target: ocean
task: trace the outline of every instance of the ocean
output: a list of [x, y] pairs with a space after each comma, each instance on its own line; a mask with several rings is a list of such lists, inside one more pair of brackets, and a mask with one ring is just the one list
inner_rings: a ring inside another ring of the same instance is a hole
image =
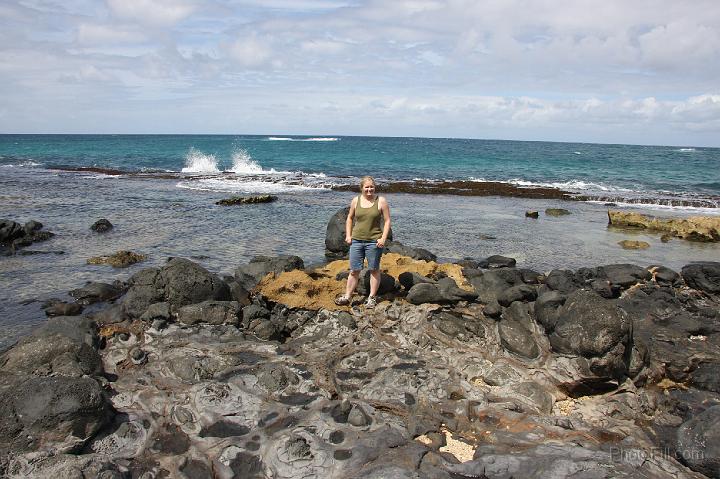
[[[473, 184], [499, 182], [516, 186], [517, 196], [468, 196], [448, 186], [442, 194], [388, 193], [395, 238], [406, 244], [430, 249], [444, 261], [501, 254], [516, 257], [519, 266], [542, 271], [625, 262], [642, 265], [661, 264], [677, 269], [692, 261], [720, 260], [720, 245], [673, 240], [665, 244], [654, 234], [614, 230], [607, 227], [608, 207], [662, 216], [720, 215], [720, 149], [667, 146], [646, 146], [452, 139], [257, 135], [0, 135], [0, 217], [23, 223], [34, 218], [55, 234], [54, 239], [25, 248], [40, 253], [0, 258], [0, 349], [45, 319], [40, 303], [50, 298], [68, 299], [67, 291], [90, 281], [124, 280], [141, 268], [161, 264], [174, 255], [190, 258], [219, 274], [228, 274], [255, 255], [298, 254], [309, 264], [323, 262], [325, 229], [331, 215], [348, 204], [354, 193], [338, 190], [357, 183], [367, 173], [376, 177], [381, 195], [396, 185], [456, 181]], [[123, 248], [149, 255], [147, 261], [125, 269], [85, 264], [90, 256], [110, 254]], [[214, 203], [231, 195], [277, 194], [278, 202], [248, 206], [221, 207]], [[579, 201], [525, 198], [523, 192], [543, 187], [560, 189]], [[616, 243], [625, 238], [650, 242], [649, 250], [625, 251]], [[88, 229], [98, 218], [108, 218], [116, 227], [104, 235]], [[567, 208], [572, 214], [559, 218], [542, 215], [544, 208]], [[541, 211], [539, 220], [525, 218], [526, 210]]]

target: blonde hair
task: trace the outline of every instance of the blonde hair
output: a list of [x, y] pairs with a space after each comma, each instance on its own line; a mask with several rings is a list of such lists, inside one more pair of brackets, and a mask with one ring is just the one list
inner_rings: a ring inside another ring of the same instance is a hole
[[376, 182], [374, 178], [371, 176], [364, 176], [361, 178], [360, 185], [360, 191], [362, 192], [365, 182], [369, 181], [372, 182], [373, 186], [376, 186]]

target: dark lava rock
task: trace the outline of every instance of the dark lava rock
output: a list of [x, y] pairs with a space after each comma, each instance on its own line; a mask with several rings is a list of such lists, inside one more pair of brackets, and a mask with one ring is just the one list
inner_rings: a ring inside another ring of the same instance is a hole
[[[381, 295], [393, 292], [398, 289], [396, 283], [395, 278], [385, 273], [381, 272], [381, 280], [377, 295]], [[370, 290], [370, 270], [364, 268], [361, 272], [357, 289], [357, 293], [361, 295], [368, 295]]]
[[436, 284], [436, 281], [426, 277], [414, 272], [404, 272], [399, 275], [398, 279], [403, 288], [407, 290], [411, 289], [415, 284], [428, 283], [432, 284]]
[[[55, 235], [48, 231], [39, 231], [42, 227], [42, 223], [32, 220], [27, 222], [24, 226], [11, 220], [5, 219], [0, 219], [0, 255], [7, 256], [14, 254], [19, 249], [30, 245], [35, 242], [46, 241]], [[39, 252], [27, 252], [33, 254], [41, 252]]]
[[703, 362], [690, 374], [692, 385], [704, 390], [720, 393], [720, 361], [715, 361]]
[[99, 302], [106, 302], [111, 301], [119, 297], [122, 293], [122, 289], [116, 284], [111, 284], [99, 282], [89, 282], [84, 287], [70, 291], [69, 294], [81, 304], [87, 305]]
[[79, 378], [57, 377], [35, 377], [15, 383], [12, 387], [0, 389], [0, 450], [3, 454], [36, 450], [55, 450], [59, 452], [68, 452], [77, 451], [112, 417], [108, 401], [96, 381], [87, 377]]
[[720, 293], [720, 262], [705, 262], [701, 263], [690, 264], [683, 267], [681, 271], [682, 276], [688, 286], [694, 289], [714, 294]]
[[437, 283], [437, 287], [446, 302], [469, 301], [474, 301], [478, 297], [477, 293], [460, 288], [452, 278], [447, 277], [440, 279]]
[[174, 258], [161, 268], [148, 268], [140, 271], [132, 276], [128, 281], [130, 288], [122, 300], [126, 313], [133, 318], [140, 318], [153, 303], [168, 302], [171, 309], [208, 300], [226, 301], [230, 299], [230, 291], [228, 285], [216, 275], [209, 272], [201, 266], [191, 261], [181, 258]]
[[281, 255], [276, 257], [258, 256], [252, 258], [249, 264], [239, 266], [235, 271], [235, 279], [242, 287], [249, 291], [253, 289], [268, 273], [273, 273], [278, 274], [298, 269], [304, 269], [304, 262], [300, 257], [289, 255]]
[[268, 320], [270, 317], [270, 311], [266, 308], [260, 305], [256, 304], [251, 304], [243, 308], [242, 312], [243, 324], [246, 328], [252, 321], [260, 319], [263, 320]]
[[431, 317], [432, 324], [439, 330], [448, 336], [452, 337], [464, 342], [472, 338], [485, 338], [485, 330], [481, 322], [476, 319], [463, 317], [446, 312], [441, 312]]
[[349, 246], [345, 241], [345, 229], [346, 221], [350, 208], [346, 207], [337, 211], [331, 218], [328, 223], [326, 231], [325, 244], [326, 249], [325, 254], [329, 259], [341, 259], [347, 257], [349, 250]]
[[159, 303], [154, 303], [149, 306], [148, 307], [139, 319], [143, 321], [150, 322], [157, 320], [167, 320], [171, 319], [172, 315], [170, 309], [170, 304], [166, 302], [157, 302]]
[[607, 300], [594, 293], [586, 291], [577, 291], [570, 294], [559, 309], [554, 331], [549, 335], [550, 343], [554, 351], [563, 354], [575, 355], [590, 359], [591, 370], [599, 377], [619, 378], [627, 372], [632, 336], [632, 324], [625, 313], [611, 300]]
[[545, 210], [545, 214], [549, 216], [559, 217], [560, 216], [570, 215], [571, 213], [567, 209], [559, 208], [548, 208]]
[[434, 303], [439, 303], [444, 301], [443, 295], [435, 284], [425, 283], [419, 283], [411, 287], [406, 297], [407, 301], [413, 304]]
[[160, 271], [160, 276], [165, 286], [165, 300], [175, 307], [193, 304], [209, 299], [223, 301], [229, 300], [229, 287], [215, 275], [210, 273], [204, 268], [197, 264], [182, 258], [172, 258]]
[[503, 311], [502, 318], [498, 324], [498, 328], [502, 346], [509, 351], [529, 359], [534, 359], [539, 356], [540, 351], [531, 330], [533, 321], [528, 310], [529, 306], [523, 303], [515, 302], [508, 308]]
[[659, 284], [675, 285], [679, 284], [681, 278], [679, 273], [671, 269], [664, 266], [659, 266], [654, 268], [653, 275], [655, 281]]
[[677, 432], [677, 452], [681, 459], [693, 470], [714, 478], [720, 477], [720, 406], [716, 405], [709, 408], [681, 425]]
[[102, 218], [93, 223], [90, 228], [92, 230], [99, 233], [103, 233], [109, 231], [114, 227], [110, 221], [104, 218]]
[[601, 274], [610, 282], [611, 286], [624, 290], [640, 282], [652, 279], [652, 275], [647, 269], [631, 264], [613, 264], [600, 267]]
[[51, 317], [39, 328], [33, 331], [30, 335], [23, 338], [13, 347], [0, 356], [0, 371], [16, 374], [46, 375], [50, 374], [77, 377], [99, 373], [101, 369], [101, 360], [96, 350], [98, 339], [94, 323], [87, 318], [76, 316]]
[[499, 304], [506, 307], [515, 301], [533, 302], [537, 297], [537, 292], [535, 288], [529, 285], [524, 284], [522, 285], [513, 286], [501, 292], [498, 296], [497, 300]]
[[225, 199], [219, 201], [214, 204], [218, 205], [227, 206], [233, 205], [244, 204], [256, 204], [273, 202], [278, 200], [278, 197], [273, 195], [258, 195], [256, 196], [250, 196], [246, 197], [240, 196], [235, 196]]
[[53, 300], [48, 303], [44, 309], [46, 316], [74, 316], [78, 315], [83, 311], [83, 307], [81, 304], [73, 302], [74, 303], [70, 303], [63, 301], [57, 300]]
[[501, 268], [488, 271], [482, 275], [469, 278], [470, 282], [473, 286], [480, 302], [487, 304], [491, 302], [497, 301], [498, 296], [505, 290], [516, 285], [524, 284], [522, 274], [514, 268]]
[[496, 302], [491, 302], [486, 305], [483, 309], [483, 314], [488, 317], [493, 318], [499, 318], [502, 313], [502, 307]]
[[177, 310], [177, 321], [184, 324], [189, 325], [204, 323], [219, 325], [224, 324], [237, 326], [240, 320], [241, 308], [239, 303], [234, 301], [215, 301], [211, 300], [189, 305], [181, 307]]
[[526, 211], [525, 213], [525, 217], [536, 219], [539, 218], [539, 212], [537, 211]]
[[506, 257], [499, 255], [492, 255], [478, 262], [478, 267], [485, 269], [508, 268], [514, 267], [516, 265], [516, 261], [514, 258]]
[[559, 309], [565, 302], [567, 296], [557, 291], [550, 291], [539, 296], [534, 304], [534, 312], [537, 322], [545, 328], [546, 333], [551, 333], [554, 329], [559, 317]]
[[567, 293], [576, 290], [580, 287], [574, 273], [568, 270], [553, 270], [546, 276], [545, 285], [551, 289], [563, 293]]

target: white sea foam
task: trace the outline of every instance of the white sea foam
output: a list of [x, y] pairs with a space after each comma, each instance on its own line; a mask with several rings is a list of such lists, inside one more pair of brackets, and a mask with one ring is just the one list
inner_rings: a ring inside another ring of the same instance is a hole
[[270, 141], [293, 141], [316, 142], [330, 142], [339, 141], [339, 138], [333, 137], [322, 137], [302, 138], [280, 137], [268, 137], [267, 140]]
[[[237, 174], [256, 174], [265, 172], [257, 162], [253, 160], [249, 153], [244, 149], [238, 147], [232, 154], [233, 167], [229, 170]], [[274, 170], [270, 170], [270, 173], [274, 173]]]
[[220, 171], [217, 165], [217, 161], [214, 155], [210, 154], [206, 154], [192, 147], [191, 147], [185, 157], [186, 165], [181, 171], [184, 173], [219, 173]]
[[694, 148], [680, 148], [673, 151], [682, 152], [694, 152], [697, 150]]
[[249, 194], [273, 194], [289, 192], [312, 191], [330, 191], [325, 188], [318, 186], [310, 186], [302, 184], [291, 184], [280, 181], [244, 180], [236, 178], [204, 178], [197, 181], [181, 181], [175, 186], [182, 188], [193, 190]]
[[42, 166], [42, 164], [34, 161], [32, 160], [27, 160], [19, 163], [15, 164], [0, 165], [0, 167], [35, 167]]
[[[660, 198], [657, 202], [649, 203], [636, 203], [629, 201], [613, 201], [614, 205], [617, 207], [638, 209], [639, 208], [652, 210], [675, 211], [684, 211], [706, 216], [710, 215], [715, 216], [720, 215], [720, 208], [704, 207], [664, 204]], [[609, 202], [606, 200], [587, 200], [588, 203], [601, 204], [605, 204]]]
[[578, 151], [577, 151], [572, 152], [576, 155], [582, 155], [582, 152]]
[[596, 183], [573, 179], [568, 181], [560, 182], [533, 182], [516, 178], [508, 181], [508, 183], [518, 186], [525, 187], [547, 187], [573, 191], [582, 191], [623, 192], [633, 192], [633, 190], [616, 186], [608, 186], [601, 183]]

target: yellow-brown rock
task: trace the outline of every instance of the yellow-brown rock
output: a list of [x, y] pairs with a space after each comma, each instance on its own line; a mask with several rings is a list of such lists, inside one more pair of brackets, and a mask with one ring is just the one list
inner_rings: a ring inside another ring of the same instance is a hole
[[108, 264], [114, 267], [119, 268], [126, 267], [144, 260], [148, 257], [142, 254], [122, 250], [110, 255], [93, 257], [87, 260], [87, 264]]
[[630, 240], [622, 240], [617, 243], [624, 249], [645, 249], [650, 247], [650, 244], [644, 241]]
[[609, 225], [615, 226], [640, 228], [658, 232], [668, 233], [674, 236], [688, 240], [708, 242], [720, 241], [720, 217], [695, 216], [684, 218], [662, 218], [630, 212], [616, 211], [608, 210]]
[[[289, 307], [311, 310], [327, 309], [332, 310], [347, 310], [347, 307], [334, 305], [334, 299], [345, 292], [345, 280], [337, 280], [335, 276], [348, 269], [348, 260], [338, 260], [311, 271], [294, 270], [276, 275], [271, 273], [264, 277], [256, 288], [258, 292], [272, 301], [284, 304]], [[387, 253], [382, 256], [380, 269], [385, 273], [397, 279], [400, 274], [407, 271], [427, 276], [437, 272], [441, 272], [450, 277], [462, 288], [469, 290], [473, 289], [462, 274], [462, 267], [455, 264], [441, 264], [414, 259], [393, 253]]]

